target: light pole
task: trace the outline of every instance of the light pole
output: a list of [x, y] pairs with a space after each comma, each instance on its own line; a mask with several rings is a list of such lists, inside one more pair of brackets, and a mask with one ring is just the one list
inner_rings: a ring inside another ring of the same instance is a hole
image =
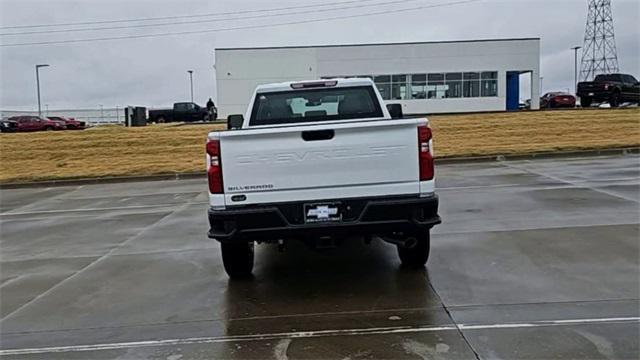
[[35, 66], [36, 73], [37, 89], [38, 111], [38, 116], [41, 117], [41, 103], [40, 88], [39, 73], [39, 69], [42, 67], [47, 67], [51, 65], [45, 64], [38, 64], [36, 65]]
[[104, 123], [104, 119], [103, 106], [102, 104], [98, 105], [100, 106], [101, 120], [102, 123]]
[[191, 101], [193, 104], [193, 70], [188, 70], [188, 71], [190, 78], [190, 87]]
[[578, 84], [577, 76], [577, 72], [578, 72], [577, 68], [578, 50], [582, 48], [581, 46], [574, 46], [576, 47], [572, 47], [571, 50], [574, 50], [574, 94], [577, 94], [577, 82]]

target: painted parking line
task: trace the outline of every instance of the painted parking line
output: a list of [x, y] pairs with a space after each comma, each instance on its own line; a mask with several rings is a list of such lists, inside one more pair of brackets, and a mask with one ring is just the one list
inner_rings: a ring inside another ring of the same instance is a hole
[[388, 334], [433, 332], [461, 330], [506, 329], [597, 324], [602, 323], [617, 323], [640, 322], [640, 317], [615, 317], [609, 318], [571, 319], [538, 321], [522, 323], [483, 324], [467, 324], [417, 327], [409, 326], [383, 327], [333, 330], [305, 331], [245, 335], [232, 336], [200, 337], [113, 343], [32, 348], [21, 348], [0, 350], [0, 356], [74, 352], [99, 351], [151, 347], [214, 343], [220, 343], [282, 339], [308, 338], [338, 336], [374, 335]]
[[[178, 202], [176, 203], [172, 203], [149, 205], [137, 205], [117, 207], [93, 208], [79, 208], [71, 209], [49, 210], [41, 210], [21, 212], [10, 212], [0, 213], [0, 216], [19, 216], [26, 215], [49, 214], [63, 213], [86, 212], [111, 211], [123, 210], [140, 209], [147, 209], [169, 207], [175, 207], [183, 205], [188, 202]], [[209, 204], [205, 201], [203, 202], [190, 202], [189, 205], [196, 205]]]

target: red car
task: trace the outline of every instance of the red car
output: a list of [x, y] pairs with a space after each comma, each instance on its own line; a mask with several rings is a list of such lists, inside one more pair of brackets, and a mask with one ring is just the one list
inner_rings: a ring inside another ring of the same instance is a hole
[[550, 92], [541, 97], [540, 102], [540, 107], [543, 108], [561, 108], [559, 107], [574, 108], [576, 105], [576, 97], [568, 93], [564, 92]]
[[73, 118], [67, 118], [59, 116], [51, 116], [47, 118], [50, 120], [59, 122], [65, 125], [67, 130], [80, 130], [85, 129], [86, 124], [82, 121], [78, 121]]
[[16, 131], [24, 132], [27, 131], [60, 130], [66, 129], [66, 125], [48, 119], [44, 119], [37, 116], [14, 116], [16, 117], [11, 117], [7, 120], [16, 122], [17, 126]]

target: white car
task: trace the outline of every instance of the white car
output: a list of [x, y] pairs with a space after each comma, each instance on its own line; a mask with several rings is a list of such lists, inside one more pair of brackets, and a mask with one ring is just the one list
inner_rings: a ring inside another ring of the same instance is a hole
[[302, 240], [316, 247], [332, 247], [344, 240], [359, 237], [368, 240], [379, 238], [396, 245], [402, 264], [409, 267], [424, 267], [429, 255], [430, 229], [441, 222], [438, 213], [438, 198], [435, 193], [432, 135], [426, 118], [403, 119], [400, 105], [385, 105], [371, 79], [352, 78], [281, 83], [258, 86], [252, 97], [245, 115], [228, 116], [228, 131], [209, 132], [206, 148], [210, 208], [208, 212], [210, 227], [208, 236], [220, 242], [224, 267], [230, 277], [241, 277], [250, 274], [253, 266], [254, 243], [274, 243], [282, 246], [292, 239]]

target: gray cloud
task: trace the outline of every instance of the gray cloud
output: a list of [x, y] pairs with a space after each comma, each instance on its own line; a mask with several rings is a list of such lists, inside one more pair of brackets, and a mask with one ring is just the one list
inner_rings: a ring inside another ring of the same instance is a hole
[[[568, 89], [573, 87], [573, 54], [568, 48], [582, 43], [587, 8], [585, 0], [508, 1], [486, 0], [481, 2], [442, 8], [425, 9], [411, 12], [269, 28], [154, 38], [24, 47], [3, 47], [0, 51], [0, 108], [34, 109], [36, 105], [34, 64], [49, 63], [52, 67], [42, 70], [42, 89], [44, 101], [52, 108], [96, 108], [100, 103], [106, 107], [131, 105], [164, 106], [189, 97], [188, 69], [193, 69], [196, 102], [203, 103], [214, 94], [213, 48], [218, 47], [237, 47], [453, 40], [485, 38], [542, 37], [541, 71], [544, 78], [544, 90]], [[37, 0], [3, 0], [0, 4], [2, 26], [101, 20], [249, 10], [301, 5], [297, 0], [263, 1], [187, 1]], [[50, 34], [0, 38], [3, 43], [146, 34], [170, 31], [186, 31], [282, 22], [310, 19], [446, 2], [448, 0], [417, 0], [406, 4], [365, 9], [353, 9], [327, 13], [310, 13], [303, 15], [270, 17], [150, 29], [133, 29], [67, 34]], [[615, 0], [613, 6], [621, 70], [640, 75], [640, 2], [633, 0]], [[322, 4], [318, 0], [304, 2], [310, 4]]]

